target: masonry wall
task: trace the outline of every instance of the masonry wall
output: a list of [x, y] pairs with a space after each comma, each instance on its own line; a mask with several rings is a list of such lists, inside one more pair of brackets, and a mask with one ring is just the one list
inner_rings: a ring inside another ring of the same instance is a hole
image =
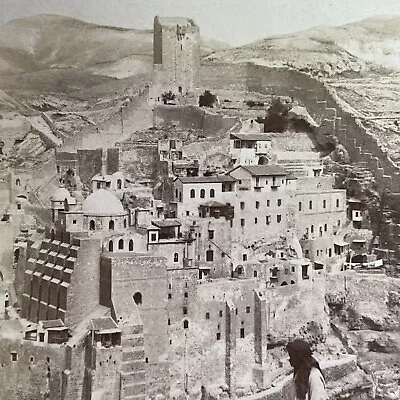
[[200, 74], [200, 86], [209, 89], [217, 89], [228, 88], [238, 90], [246, 90], [279, 96], [289, 96], [299, 101], [300, 105], [305, 106], [315, 121], [322, 125], [317, 131], [321, 141], [325, 135], [328, 139], [334, 137], [348, 150], [352, 162], [363, 162], [374, 174], [379, 190], [386, 186], [394, 192], [400, 192], [400, 170], [388, 156], [386, 152], [380, 148], [377, 141], [346, 108], [347, 106], [336, 94], [332, 88], [328, 88], [325, 84], [301, 72], [282, 68], [272, 68], [248, 64], [236, 64], [231, 66], [223, 64], [210, 66], [202, 64]]
[[94, 150], [77, 150], [78, 168], [77, 172], [82, 182], [85, 186], [90, 187], [92, 177], [101, 172], [102, 160], [102, 151], [103, 150], [99, 149]]
[[[144, 350], [145, 366], [147, 381], [147, 386], [152, 393], [160, 393], [167, 394], [169, 386], [167, 362], [168, 362], [168, 348], [167, 293], [167, 273], [166, 262], [165, 258], [146, 255], [112, 255], [108, 253], [102, 260], [101, 266], [102, 274], [110, 283], [111, 288], [107, 290], [111, 297], [114, 308], [127, 311], [135, 307], [133, 295], [141, 293], [142, 304], [137, 304], [137, 308], [143, 323]], [[102, 303], [107, 301], [102, 297]]]
[[[61, 377], [65, 362], [65, 346], [61, 345], [44, 345], [43, 343], [13, 339], [8, 339], [3, 337], [0, 341], [0, 400], [14, 399], [23, 400], [42, 400], [46, 395], [50, 399], [61, 399], [62, 387]], [[15, 353], [16, 361], [12, 360], [12, 353]]]

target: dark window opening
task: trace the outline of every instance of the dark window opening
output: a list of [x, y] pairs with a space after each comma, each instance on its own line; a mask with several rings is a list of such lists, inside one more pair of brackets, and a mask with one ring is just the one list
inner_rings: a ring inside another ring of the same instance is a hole
[[254, 277], [258, 277], [258, 272], [256, 271], [254, 271], [253, 274]]
[[11, 360], [14, 362], [18, 361], [18, 354], [15, 352], [11, 352]]
[[298, 204], [298, 210], [301, 211], [302, 211], [302, 204], [300, 201]]
[[205, 198], [205, 191], [206, 190], [202, 189], [200, 191], [200, 198]]
[[214, 254], [213, 250], [210, 249], [206, 251], [206, 261], [211, 262], [213, 261], [213, 254]]
[[133, 296], [134, 301], [136, 305], [141, 305], [142, 303], [142, 294], [140, 292], [136, 292]]
[[123, 250], [124, 248], [124, 243], [123, 239], [120, 239], [118, 243], [118, 246], [119, 250]]
[[245, 202], [240, 202], [240, 206], [241, 210], [244, 210], [245, 206]]
[[179, 260], [179, 254], [178, 253], [174, 253], [174, 262], [178, 262]]
[[188, 309], [187, 311], [187, 307], [183, 307], [183, 314], [186, 315], [187, 315]]
[[129, 251], [133, 251], [133, 241], [132, 238], [129, 242]]
[[240, 330], [240, 338], [244, 338], [245, 336], [245, 330], [246, 329], [242, 328]]
[[188, 298], [188, 292], [185, 292], [184, 295], [185, 298]]
[[217, 340], [220, 340], [221, 338], [221, 333], [219, 332], [217, 332], [216, 337]]
[[310, 199], [309, 204], [309, 209], [311, 210], [313, 207], [312, 201]]
[[109, 230], [114, 230], [114, 221], [112, 220], [110, 221], [109, 222]]
[[208, 233], [208, 238], [210, 239], [214, 239], [214, 230], [209, 230]]
[[247, 261], [247, 254], [242, 254], [242, 259], [243, 261]]
[[89, 229], [91, 230], [95, 230], [95, 222], [96, 221], [92, 220], [91, 219]]
[[256, 209], [259, 209], [260, 204], [259, 201], [256, 201], [255, 206]]
[[205, 317], [207, 320], [210, 319], [210, 314], [208, 311], [205, 316]]
[[252, 307], [248, 306], [246, 308], [246, 313], [250, 313], [251, 312], [251, 308]]
[[222, 317], [223, 316], [223, 312], [221, 309], [219, 312], [219, 317]]
[[168, 319], [167, 324], [170, 325], [171, 325], [171, 321], [172, 320]]
[[215, 196], [215, 190], [214, 189], [210, 189], [210, 198], [214, 198]]
[[195, 191], [196, 190], [192, 189], [190, 191], [190, 198], [195, 198]]
[[188, 329], [189, 328], [189, 324], [188, 320], [184, 320], [183, 323], [183, 327], [184, 329]]
[[110, 241], [109, 244], [108, 248], [109, 252], [113, 252], [113, 241]]

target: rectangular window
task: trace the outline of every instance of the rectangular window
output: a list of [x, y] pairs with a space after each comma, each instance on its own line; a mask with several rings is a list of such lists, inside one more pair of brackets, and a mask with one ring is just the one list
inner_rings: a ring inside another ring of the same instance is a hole
[[185, 298], [188, 298], [188, 292], [185, 292], [184, 295]]
[[77, 220], [73, 220], [73, 224], [76, 224], [77, 222]]
[[244, 210], [245, 206], [245, 203], [244, 202], [240, 202], [240, 209], [243, 210]]
[[189, 216], [190, 215], [189, 211], [186, 211], [186, 216]]
[[291, 272], [294, 273], [295, 271], [295, 266], [292, 266], [291, 268]]
[[281, 206], [282, 201], [283, 200], [279, 199], [277, 201], [277, 206]]
[[172, 299], [172, 294], [170, 293], [168, 293], [168, 299]]
[[298, 210], [301, 211], [302, 211], [302, 204], [300, 201], [298, 204]]
[[247, 254], [242, 254], [242, 259], [243, 261], [247, 261]]
[[338, 198], [336, 201], [336, 207], [339, 207], [340, 202]]
[[221, 309], [219, 312], [219, 317], [222, 317], [223, 316], [223, 312]]
[[248, 306], [246, 308], [246, 313], [250, 313], [251, 312], [251, 308], [252, 307]]
[[267, 207], [271, 206], [270, 205], [270, 201], [269, 198], [266, 202]]
[[188, 313], [187, 308], [188, 307], [183, 307], [183, 314], [186, 315], [187, 315], [187, 311]]
[[256, 209], [259, 209], [260, 204], [259, 201], [256, 201], [255, 206]]
[[311, 210], [313, 208], [313, 204], [311, 200], [309, 202], [309, 209]]
[[257, 224], [258, 222], [257, 216], [255, 219], [254, 217], [254, 223]]
[[244, 227], [245, 225], [245, 219], [242, 218], [241, 221], [241, 226]]
[[280, 223], [281, 221], [281, 215], [277, 215], [277, 223]]
[[208, 311], [205, 316], [205, 317], [207, 320], [210, 319], [210, 314]]
[[245, 336], [245, 332], [244, 328], [241, 328], [240, 331], [240, 338], [244, 338]]
[[18, 356], [17, 352], [11, 352], [11, 360], [14, 362], [18, 361]]
[[151, 241], [154, 242], [157, 240], [157, 234], [153, 233], [151, 235]]
[[221, 333], [219, 332], [217, 332], [216, 337], [217, 340], [220, 340], [221, 338]]
[[214, 230], [209, 230], [208, 233], [208, 238], [210, 239], [214, 239]]
[[270, 224], [271, 220], [271, 217], [270, 216], [266, 216], [266, 223], [267, 225]]
[[171, 320], [169, 318], [167, 322], [169, 326], [170, 324], [171, 326]]

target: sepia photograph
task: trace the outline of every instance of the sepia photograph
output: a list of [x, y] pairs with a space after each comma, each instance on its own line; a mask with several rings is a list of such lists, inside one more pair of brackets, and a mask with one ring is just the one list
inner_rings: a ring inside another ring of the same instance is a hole
[[400, 0], [0, 0], [0, 400], [400, 400]]

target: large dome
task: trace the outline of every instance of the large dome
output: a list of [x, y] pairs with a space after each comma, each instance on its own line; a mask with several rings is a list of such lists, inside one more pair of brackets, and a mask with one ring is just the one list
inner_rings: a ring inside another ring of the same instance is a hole
[[112, 216], [125, 214], [122, 204], [115, 195], [111, 192], [104, 189], [100, 189], [88, 196], [82, 205], [82, 209], [83, 213], [89, 215], [108, 216]]
[[59, 188], [55, 190], [51, 196], [51, 200], [54, 201], [64, 201], [66, 197], [67, 198], [71, 197], [70, 193], [69, 192], [66, 188], [62, 187], [59, 187]]

